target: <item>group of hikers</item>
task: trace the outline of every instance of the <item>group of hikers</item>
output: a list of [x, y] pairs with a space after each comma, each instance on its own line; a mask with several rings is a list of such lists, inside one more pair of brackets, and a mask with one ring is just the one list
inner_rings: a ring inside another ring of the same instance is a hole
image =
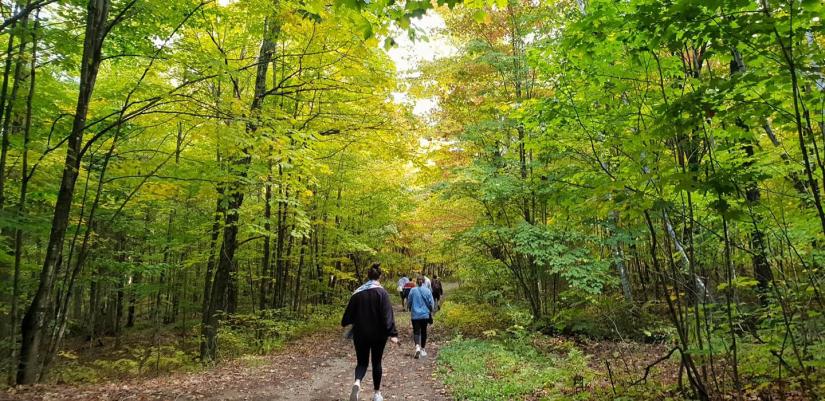
[[[383, 352], [388, 340], [400, 346], [392, 305], [389, 294], [380, 283], [383, 273], [379, 263], [375, 263], [367, 270], [368, 281], [356, 289], [350, 298], [341, 322], [342, 327], [352, 326], [345, 336], [353, 341], [356, 354], [355, 380], [351, 390], [350, 401], [359, 401], [361, 384], [371, 360], [374, 391], [372, 401], [384, 401], [381, 394], [382, 364]], [[433, 323], [433, 314], [438, 310], [439, 302], [443, 294], [443, 287], [436, 274], [432, 280], [421, 273], [413, 281], [405, 274], [399, 280], [397, 289], [401, 298], [402, 309], [410, 311], [415, 348], [413, 356], [416, 360], [427, 356], [427, 326]]]
[[[437, 310], [442, 294], [443, 296], [443, 286], [436, 274], [431, 281], [426, 275], [419, 275], [415, 282], [408, 278], [409, 277], [405, 274], [398, 280], [398, 289], [402, 304], [402, 309], [407, 310], [408, 306], [406, 302], [412, 290], [419, 286], [422, 286], [426, 288], [430, 291], [435, 302], [435, 306]], [[423, 284], [418, 284], [417, 279], [423, 279]]]

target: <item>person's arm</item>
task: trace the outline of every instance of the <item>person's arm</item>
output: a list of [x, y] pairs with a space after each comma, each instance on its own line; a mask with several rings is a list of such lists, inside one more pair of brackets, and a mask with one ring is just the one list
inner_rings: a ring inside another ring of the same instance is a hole
[[351, 296], [349, 300], [348, 304], [342, 317], [341, 326], [344, 327], [348, 325], [353, 324], [353, 315], [355, 306], [354, 305], [354, 296]]
[[388, 336], [394, 338], [398, 336], [398, 334], [394, 319], [394, 314], [390, 300], [388, 294], [384, 291], [382, 291], [382, 311], [384, 316], [385, 324]]
[[425, 303], [431, 313], [433, 312], [434, 308], [434, 304], [435, 304], [433, 296], [431, 291], [427, 291], [424, 297]]

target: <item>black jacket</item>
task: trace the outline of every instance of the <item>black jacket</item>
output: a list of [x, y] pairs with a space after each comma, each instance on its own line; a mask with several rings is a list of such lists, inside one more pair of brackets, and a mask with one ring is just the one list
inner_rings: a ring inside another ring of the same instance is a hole
[[439, 298], [443, 295], [443, 289], [442, 284], [439, 279], [435, 279], [431, 281], [432, 291], [434, 297]]
[[394, 337], [398, 335], [394, 320], [392, 305], [387, 291], [382, 288], [372, 288], [352, 295], [341, 321], [341, 326], [353, 325], [353, 336], [359, 338], [367, 340], [385, 340], [389, 337]]

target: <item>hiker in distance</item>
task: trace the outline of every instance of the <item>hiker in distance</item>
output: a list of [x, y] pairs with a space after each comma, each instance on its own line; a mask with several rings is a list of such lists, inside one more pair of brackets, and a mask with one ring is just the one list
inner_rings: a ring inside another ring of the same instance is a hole
[[434, 275], [431, 284], [432, 288], [432, 292], [435, 303], [435, 309], [438, 310], [440, 309], [440, 300], [444, 293], [443, 288], [441, 281], [438, 276], [439, 275]]
[[408, 280], [406, 284], [403, 286], [402, 291], [402, 297], [404, 300], [405, 311], [410, 309], [408, 296], [411, 290], [416, 287], [416, 283], [412, 280]]
[[418, 276], [416, 280], [417, 286], [411, 290], [408, 296], [408, 304], [411, 312], [411, 316], [415, 346], [415, 351], [414, 358], [426, 357], [427, 355], [425, 348], [427, 340], [427, 326], [433, 323], [432, 314], [435, 307], [434, 299], [430, 290], [425, 284], [425, 280], [423, 276]]
[[379, 282], [382, 275], [379, 263], [373, 263], [368, 272], [368, 281], [355, 290], [349, 301], [341, 321], [343, 327], [352, 325], [350, 332], [355, 347], [357, 363], [355, 370], [355, 381], [351, 389], [350, 401], [359, 401], [361, 381], [365, 377], [370, 358], [372, 362], [372, 374], [374, 390], [373, 401], [384, 401], [380, 389], [382, 374], [382, 365], [383, 351], [389, 338], [394, 344], [398, 344], [398, 334], [395, 324], [393, 311], [389, 295]]
[[421, 272], [421, 277], [423, 277], [424, 282], [424, 286], [430, 290], [431, 292], [432, 290], [432, 283], [430, 279], [426, 274], [422, 273]]
[[404, 290], [405, 285], [410, 282], [410, 281], [406, 274], [403, 274], [401, 278], [398, 281], [397, 289], [401, 298], [401, 300], [402, 310], [406, 310], [406, 302], [405, 304], [406, 297], [406, 293]]

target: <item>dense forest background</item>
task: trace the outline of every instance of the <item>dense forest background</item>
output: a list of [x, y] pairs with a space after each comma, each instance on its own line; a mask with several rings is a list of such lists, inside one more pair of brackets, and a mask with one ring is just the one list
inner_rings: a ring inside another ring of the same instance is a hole
[[[0, 95], [0, 371], [9, 385], [43, 382], [85, 382], [169, 372], [249, 354], [271, 352], [290, 339], [337, 323], [342, 303], [374, 260], [385, 264], [388, 289], [400, 273], [439, 274], [461, 284], [439, 312], [439, 323], [456, 336], [439, 356], [440, 376], [458, 399], [518, 399], [562, 396], [640, 399], [818, 399], [825, 394], [825, 326], [822, 273], [825, 262], [825, 60], [822, 1], [648, 0], [426, 2], [285, 0], [196, 1], [116, 0], [22, 0], [2, 2], [3, 75]], [[455, 51], [399, 75], [387, 52], [401, 35], [423, 42], [438, 34]], [[414, 21], [436, 14], [445, 22], [438, 32], [420, 32]], [[412, 112], [415, 97], [438, 104], [424, 116]], [[578, 387], [598, 379], [604, 386], [582, 394]], [[492, 386], [480, 377], [499, 377], [506, 385]], [[618, 346], [600, 354], [593, 349], [602, 343]]]

